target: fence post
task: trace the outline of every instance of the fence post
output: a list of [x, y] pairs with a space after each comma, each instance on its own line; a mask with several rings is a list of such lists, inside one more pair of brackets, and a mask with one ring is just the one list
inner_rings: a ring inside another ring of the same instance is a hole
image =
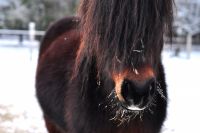
[[192, 46], [192, 34], [188, 33], [187, 36], [186, 40], [187, 38], [186, 42], [187, 56], [188, 60], [190, 58]]
[[35, 27], [35, 23], [34, 22], [30, 22], [29, 25], [29, 33], [30, 47], [30, 60], [32, 60], [33, 46], [34, 48], [35, 38], [36, 32]]
[[35, 40], [35, 32], [36, 34], [35, 29], [35, 23], [34, 22], [30, 22], [29, 25], [29, 38], [31, 42]]

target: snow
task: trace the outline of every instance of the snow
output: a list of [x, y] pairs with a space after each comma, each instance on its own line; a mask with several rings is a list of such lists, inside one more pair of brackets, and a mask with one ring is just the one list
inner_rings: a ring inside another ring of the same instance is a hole
[[[44, 127], [44, 123], [42, 119], [42, 114], [39, 107], [35, 97], [34, 79], [35, 75], [37, 56], [38, 53], [36, 49], [32, 52], [33, 56], [32, 60], [30, 60], [31, 54], [29, 49], [25, 48], [16, 48], [0, 47], [0, 82], [1, 80], [0, 87], [0, 133], [13, 133], [17, 132], [22, 133], [44, 133], [47, 131]], [[3, 120], [4, 117], [8, 118], [10, 119]]]
[[[18, 47], [13, 48], [11, 47], [0, 47], [0, 113], [0, 133], [46, 133], [46, 131], [41, 111], [35, 96], [35, 89], [34, 85], [35, 79], [35, 72], [36, 68], [38, 51], [37, 49], [33, 49], [31, 53], [29, 48], [25, 47], [24, 48]], [[168, 111], [168, 116], [163, 128], [163, 133], [200, 133], [200, 127], [199, 125], [200, 121], [200, 103], [199, 105], [200, 97], [199, 95], [200, 93], [199, 77], [200, 73], [200, 52], [196, 51], [193, 51], [190, 59], [187, 59], [184, 52], [178, 57], [172, 57], [171, 51], [164, 51], [163, 54], [163, 60], [166, 73], [166, 77], [167, 81], [169, 98]]]
[[9, 46], [15, 47], [13, 46], [17, 47], [21, 46], [30, 47], [38, 47], [39, 43], [39, 41], [35, 40], [34, 41], [30, 41], [26, 39], [22, 40], [22, 42], [20, 42], [18, 38], [13, 38], [9, 40], [7, 39], [9, 38], [3, 38], [5, 39], [1, 39], [0, 42], [0, 46], [6, 46], [4, 47]]
[[200, 103], [199, 105], [200, 98], [199, 93], [200, 95], [200, 86], [199, 82], [200, 82], [199, 78], [200, 72], [199, 67], [200, 69], [200, 52], [196, 51], [193, 51], [190, 59], [185, 58], [185, 53], [182, 53], [179, 58], [175, 57], [170, 58], [172, 57], [171, 56], [168, 52], [164, 52], [163, 56], [165, 69], [166, 73], [166, 77], [168, 85], [169, 100], [168, 111], [168, 116], [167, 120], [165, 124], [166, 128], [170, 128], [164, 133], [172, 132], [179, 133], [199, 133], [200, 131], [199, 122], [200, 124]]

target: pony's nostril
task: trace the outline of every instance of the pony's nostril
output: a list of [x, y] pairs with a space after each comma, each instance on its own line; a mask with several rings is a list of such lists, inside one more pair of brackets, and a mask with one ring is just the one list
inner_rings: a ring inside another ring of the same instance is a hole
[[155, 91], [155, 81], [153, 78], [142, 82], [138, 82], [132, 81], [125, 79], [122, 84], [121, 89], [121, 93], [124, 99], [124, 102], [125, 106], [137, 106], [138, 108], [142, 108], [146, 106], [149, 102], [152, 96], [154, 95]]
[[122, 90], [121, 92], [124, 99], [127, 105], [134, 105], [132, 104], [136, 105], [139, 104], [143, 94], [142, 94], [141, 90], [139, 90], [133, 82], [129, 80], [124, 80], [124, 81], [121, 88]]

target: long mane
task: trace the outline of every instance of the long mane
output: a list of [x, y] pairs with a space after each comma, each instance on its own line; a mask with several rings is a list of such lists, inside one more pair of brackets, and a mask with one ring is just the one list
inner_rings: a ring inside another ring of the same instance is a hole
[[[148, 57], [153, 57], [151, 56], [159, 57], [160, 52], [162, 48], [163, 40], [163, 34], [167, 31], [171, 31], [172, 21], [173, 17], [172, 6], [172, 0], [82, 0], [79, 9], [79, 15], [81, 19], [81, 29], [83, 37], [82, 42], [83, 48], [79, 52], [77, 59], [77, 65], [80, 65], [83, 59], [85, 63], [85, 57], [91, 58], [86, 61], [90, 62], [94, 56], [95, 58], [99, 69], [106, 68], [104, 67], [115, 69], [117, 65], [126, 65], [135, 64], [137, 58], [132, 58], [134, 55], [133, 51], [141, 48], [143, 44], [145, 48], [144, 54]], [[154, 51], [154, 55], [150, 55]]]

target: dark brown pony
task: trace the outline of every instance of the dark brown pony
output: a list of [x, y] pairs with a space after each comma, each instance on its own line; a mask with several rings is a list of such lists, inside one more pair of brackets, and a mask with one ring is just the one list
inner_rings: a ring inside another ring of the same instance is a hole
[[164, 72], [161, 60], [161, 53], [163, 46], [163, 35], [167, 30], [170, 34], [173, 16], [172, 10], [173, 0], [82, 0], [79, 9], [79, 17], [71, 17], [62, 19], [51, 26], [47, 32], [41, 44], [38, 63], [36, 79], [37, 97], [43, 111], [46, 124], [49, 133], [159, 133], [166, 116], [167, 96]]

